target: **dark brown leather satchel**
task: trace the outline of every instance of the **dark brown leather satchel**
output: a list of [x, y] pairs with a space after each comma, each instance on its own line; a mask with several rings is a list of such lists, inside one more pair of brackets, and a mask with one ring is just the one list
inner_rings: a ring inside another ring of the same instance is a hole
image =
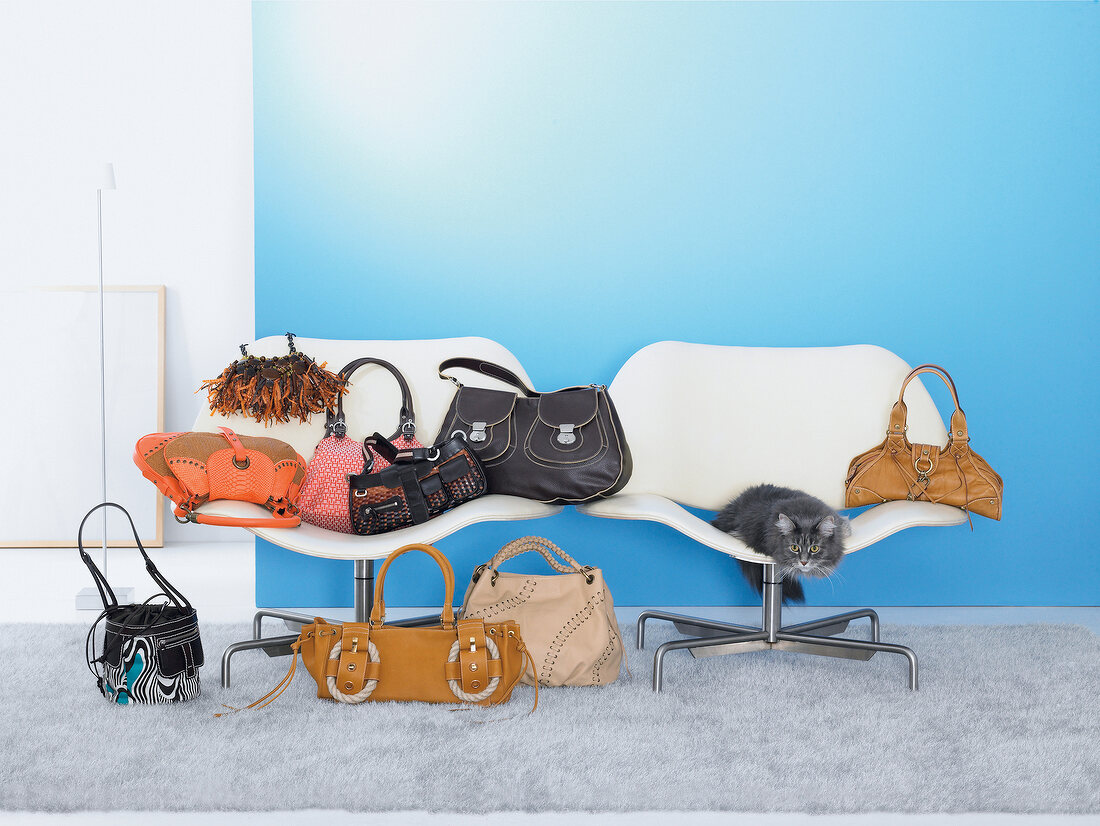
[[365, 455], [372, 458], [375, 452], [391, 464], [375, 473], [370, 466], [361, 474], [349, 476], [349, 507], [352, 530], [359, 535], [380, 534], [422, 523], [456, 506], [486, 493], [487, 485], [485, 469], [463, 435], [459, 434], [430, 448], [399, 449], [377, 433], [365, 440]]
[[[1001, 518], [1003, 481], [984, 459], [970, 448], [966, 418], [960, 406], [954, 382], [943, 368], [930, 364], [915, 367], [903, 381], [898, 400], [891, 410], [886, 438], [880, 445], [854, 458], [851, 463], [846, 481], [845, 507], [856, 507], [894, 500], [924, 501], [949, 505], [996, 520]], [[949, 386], [955, 406], [946, 446], [911, 444], [907, 438], [906, 407], [903, 399], [906, 385], [921, 373], [935, 373]]]
[[[439, 364], [440, 377], [452, 381], [458, 389], [443, 422], [437, 442], [461, 432], [486, 466], [490, 493], [513, 495], [552, 504], [575, 504], [613, 495], [625, 486], [632, 472], [631, 456], [616, 409], [604, 385], [576, 386], [548, 393], [537, 393], [509, 370], [494, 363], [468, 358], [451, 358]], [[503, 381], [521, 393], [465, 386], [443, 372], [449, 368], [464, 368]]]

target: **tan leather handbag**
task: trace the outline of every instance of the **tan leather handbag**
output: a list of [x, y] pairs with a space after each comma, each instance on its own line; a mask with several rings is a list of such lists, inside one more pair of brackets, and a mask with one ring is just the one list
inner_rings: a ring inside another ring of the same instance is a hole
[[[433, 703], [466, 703], [488, 706], [508, 701], [530, 659], [516, 623], [508, 620], [455, 619], [453, 608], [454, 580], [452, 567], [446, 557], [430, 545], [412, 544], [390, 553], [376, 577], [374, 606], [368, 623], [332, 624], [320, 618], [302, 628], [298, 639], [291, 646], [295, 653], [291, 669], [276, 688], [246, 708], [260, 708], [274, 701], [293, 680], [299, 650], [304, 664], [317, 683], [317, 697], [355, 704], [370, 701], [417, 701]], [[385, 577], [393, 560], [410, 551], [423, 551], [435, 560], [444, 574], [445, 596], [439, 627], [386, 627], [383, 594]]]
[[[487, 563], [476, 568], [465, 596], [462, 616], [466, 619], [481, 618], [488, 622], [515, 621], [522, 627], [531, 656], [531, 663], [522, 677], [523, 683], [547, 686], [609, 684], [617, 679], [624, 659], [624, 648], [613, 608], [613, 601], [600, 569], [580, 565], [552, 542], [541, 537], [527, 536], [508, 543]], [[532, 575], [500, 572], [499, 566], [507, 560], [529, 551], [538, 552], [558, 575]]]
[[[996, 520], [1001, 518], [1003, 481], [984, 459], [970, 448], [967, 425], [954, 382], [943, 368], [930, 364], [915, 367], [903, 381], [898, 400], [891, 410], [886, 438], [880, 445], [854, 458], [851, 462], [846, 481], [845, 507], [855, 507], [895, 500], [923, 501], [951, 505]], [[906, 387], [911, 380], [922, 373], [932, 373], [939, 376], [950, 388], [955, 407], [951, 420], [947, 444], [943, 446], [910, 443], [907, 437], [906, 408], [903, 398]]]

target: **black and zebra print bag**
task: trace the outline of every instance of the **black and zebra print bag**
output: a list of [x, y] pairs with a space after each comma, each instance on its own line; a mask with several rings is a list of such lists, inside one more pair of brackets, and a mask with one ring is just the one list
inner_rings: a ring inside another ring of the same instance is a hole
[[[162, 704], [192, 699], [200, 693], [199, 669], [204, 660], [196, 613], [188, 601], [160, 573], [142, 546], [132, 519], [125, 509], [114, 503], [103, 503], [90, 510], [82, 521], [78, 533], [78, 545], [80, 556], [89, 569], [104, 604], [104, 609], [94, 622], [86, 640], [86, 656], [89, 669], [96, 677], [101, 694], [116, 704], [143, 703]], [[140, 604], [119, 605], [116, 596], [104, 576], [83, 548], [82, 533], [87, 519], [97, 510], [105, 507], [119, 508], [130, 522], [138, 549], [145, 559], [147, 572], [162, 591]], [[96, 629], [105, 620], [105, 630], [101, 654], [96, 654]], [[164, 603], [153, 603], [160, 596], [167, 597]]]

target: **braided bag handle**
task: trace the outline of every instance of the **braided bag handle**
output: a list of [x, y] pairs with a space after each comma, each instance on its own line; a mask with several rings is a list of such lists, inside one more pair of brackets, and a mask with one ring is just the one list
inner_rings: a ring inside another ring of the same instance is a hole
[[[486, 568], [496, 571], [502, 563], [521, 554], [532, 551], [539, 553], [555, 571], [567, 574], [576, 572], [588, 575], [586, 571], [570, 556], [554, 543], [542, 537], [534, 536], [526, 536], [514, 540], [502, 547], [487, 564]], [[571, 568], [564, 565], [553, 555], [555, 554], [569, 564]]]

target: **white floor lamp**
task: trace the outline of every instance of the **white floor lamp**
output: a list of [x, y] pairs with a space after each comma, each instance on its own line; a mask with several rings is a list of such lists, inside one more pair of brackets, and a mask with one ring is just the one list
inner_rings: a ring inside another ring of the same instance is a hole
[[[97, 188], [98, 266], [99, 355], [101, 384], [101, 501], [107, 501], [107, 481], [106, 404], [105, 334], [103, 255], [102, 198], [103, 191], [116, 189], [115, 177], [112, 163], [106, 163], [102, 167]], [[99, 593], [93, 588], [82, 588], [77, 595], [77, 609], [100, 609]], [[103, 560], [102, 570], [105, 578], [108, 574], [108, 538], [107, 509], [103, 509], [103, 536], [102, 540]], [[133, 587], [122, 587], [113, 589], [121, 605], [133, 600]]]

